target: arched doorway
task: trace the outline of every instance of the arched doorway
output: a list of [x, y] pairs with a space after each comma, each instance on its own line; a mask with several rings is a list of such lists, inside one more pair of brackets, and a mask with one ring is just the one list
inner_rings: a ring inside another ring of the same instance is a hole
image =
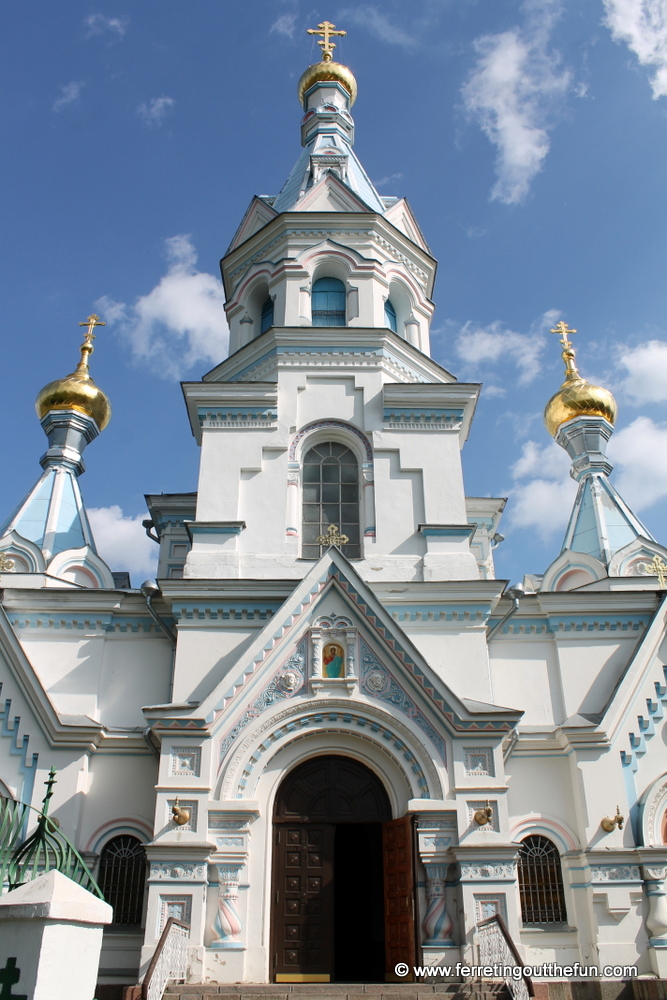
[[313, 758], [289, 772], [279, 788], [274, 809], [274, 848], [272, 910], [272, 955], [276, 982], [296, 981], [381, 982], [385, 977], [385, 905], [383, 827], [393, 826], [388, 795], [378, 778], [364, 765], [347, 757], [330, 755]]

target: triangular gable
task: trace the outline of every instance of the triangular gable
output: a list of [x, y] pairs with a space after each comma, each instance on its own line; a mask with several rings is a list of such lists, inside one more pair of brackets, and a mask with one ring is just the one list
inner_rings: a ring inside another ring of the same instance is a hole
[[413, 242], [430, 254], [430, 250], [428, 245], [425, 240], [420, 228], [406, 198], [401, 198], [384, 212], [384, 217], [400, 231], [404, 233]]
[[[323, 612], [330, 592], [338, 594], [356, 621], [361, 639], [370, 651], [392, 665], [392, 675], [407, 697], [420, 702], [451, 732], [501, 734], [511, 730], [523, 713], [494, 706], [476, 706], [459, 699], [435, 673], [400, 627], [385, 610], [343, 555], [337, 549], [330, 549], [315, 565], [239, 660], [235, 672], [227, 676], [198, 707], [189, 710], [181, 707], [172, 711], [182, 725], [190, 714], [203, 724], [223, 715], [227, 718], [248, 709], [263, 692], [270, 698], [274, 672], [279, 667], [285, 672], [290, 657], [298, 657], [290, 667], [299, 675], [298, 658], [304, 654], [298, 649], [321, 604]], [[275, 701], [284, 696], [273, 687]]]
[[261, 229], [277, 216], [277, 212], [262, 198], [258, 196], [254, 196], [226, 252], [227, 255]]
[[309, 189], [293, 207], [293, 211], [330, 212], [369, 212], [373, 210], [364, 202], [343, 182], [331, 172], [327, 172], [313, 187]]

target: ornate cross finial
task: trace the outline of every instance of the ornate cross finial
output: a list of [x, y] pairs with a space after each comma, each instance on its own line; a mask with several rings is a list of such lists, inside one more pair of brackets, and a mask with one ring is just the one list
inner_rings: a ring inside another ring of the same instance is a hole
[[318, 40], [318, 44], [322, 50], [322, 61], [332, 61], [333, 50], [336, 46], [336, 43], [330, 41], [331, 36], [345, 36], [347, 31], [339, 30], [335, 30], [335, 25], [328, 21], [323, 21], [318, 25], [317, 29], [307, 29], [307, 33], [314, 35], [321, 35], [324, 37]]
[[564, 349], [568, 349], [572, 347], [571, 343], [568, 339], [568, 335], [576, 333], [578, 330], [569, 328], [565, 321], [561, 320], [556, 325], [550, 332], [560, 335], [560, 342]]
[[106, 326], [105, 322], [101, 320], [99, 316], [95, 314], [91, 314], [86, 321], [79, 322], [79, 326], [88, 328], [84, 334], [84, 341], [80, 348], [81, 354], [81, 358], [76, 371], [85, 374], [88, 372], [88, 360], [94, 349], [92, 343], [95, 338], [94, 329], [99, 326]]
[[15, 562], [11, 559], [6, 556], [4, 552], [0, 552], [0, 571], [12, 571], [15, 566]]
[[325, 546], [335, 546], [340, 547], [347, 544], [349, 540], [348, 536], [340, 533], [338, 528], [335, 524], [330, 524], [327, 530], [326, 534], [322, 534], [317, 537], [316, 542], [318, 545]]
[[659, 587], [662, 591], [667, 589], [667, 564], [662, 558], [662, 557], [656, 554], [651, 562], [644, 563], [644, 565], [649, 575], [658, 576]]

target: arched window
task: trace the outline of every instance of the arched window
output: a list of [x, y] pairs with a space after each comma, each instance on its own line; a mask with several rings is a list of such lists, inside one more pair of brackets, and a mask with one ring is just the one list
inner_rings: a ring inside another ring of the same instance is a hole
[[345, 326], [346, 318], [345, 300], [346, 296], [344, 283], [337, 278], [320, 278], [313, 283], [312, 290], [312, 326], [331, 326], [336, 327]]
[[270, 295], [265, 301], [262, 307], [260, 325], [260, 334], [262, 334], [272, 326], [274, 321], [274, 301]]
[[146, 856], [144, 847], [138, 839], [130, 835], [120, 835], [110, 840], [101, 851], [99, 870], [99, 885], [105, 899], [114, 909], [113, 923], [117, 925], [139, 926], [142, 922], [143, 902], [146, 877]]
[[385, 316], [385, 323], [393, 332], [397, 333], [397, 318], [395, 309], [389, 298], [385, 302], [384, 312]]
[[539, 835], [530, 835], [523, 840], [520, 847], [518, 861], [518, 875], [523, 923], [529, 924], [542, 924], [567, 923], [567, 918], [560, 858], [557, 848], [549, 839]]
[[662, 831], [661, 829], [662, 837], [662, 843], [667, 845], [667, 809], [663, 815], [662, 824]]
[[308, 559], [318, 559], [326, 548], [316, 543], [318, 536], [326, 533], [330, 525], [335, 525], [341, 534], [346, 535], [350, 541], [340, 549], [349, 558], [360, 558], [359, 471], [357, 458], [349, 448], [337, 442], [326, 442], [315, 446], [306, 453], [303, 463], [303, 502], [302, 557]]

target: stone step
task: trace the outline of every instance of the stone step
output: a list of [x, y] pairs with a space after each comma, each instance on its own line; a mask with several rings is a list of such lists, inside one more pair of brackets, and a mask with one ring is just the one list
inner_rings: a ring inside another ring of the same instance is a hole
[[438, 982], [353, 984], [340, 983], [278, 984], [223, 984], [207, 983], [182, 985], [174, 984], [168, 986], [164, 996], [170, 1000], [207, 1000], [223, 996], [240, 1000], [428, 1000], [437, 994], [443, 1000], [510, 1000], [504, 983], [485, 981], [475, 981], [459, 982], [443, 980]]

